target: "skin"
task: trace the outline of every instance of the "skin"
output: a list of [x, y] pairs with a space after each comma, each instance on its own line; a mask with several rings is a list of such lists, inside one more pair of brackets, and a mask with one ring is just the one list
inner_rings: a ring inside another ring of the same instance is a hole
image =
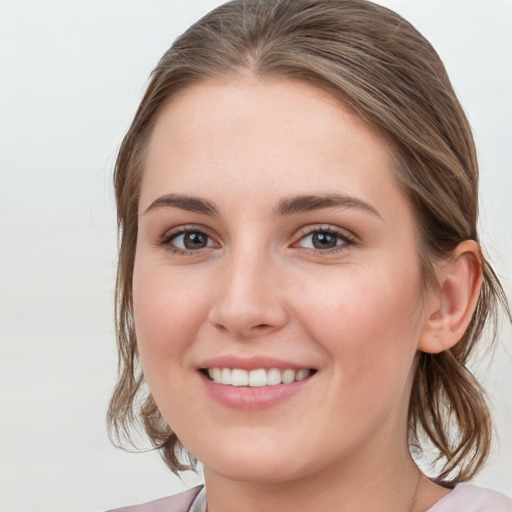
[[[203, 463], [210, 512], [291, 510], [388, 511], [425, 510], [448, 492], [421, 477], [410, 456], [407, 441], [407, 410], [418, 348], [427, 348], [433, 321], [440, 325], [440, 295], [424, 291], [417, 254], [418, 232], [413, 211], [392, 171], [390, 146], [348, 107], [310, 85], [286, 79], [264, 80], [246, 76], [226, 82], [204, 82], [180, 92], [160, 113], [147, 149], [140, 199], [139, 226], [133, 281], [134, 314], [140, 356], [146, 379], [164, 417], [186, 447]], [[211, 399], [199, 370], [206, 359], [226, 355], [244, 359], [254, 356], [274, 357], [317, 371], [298, 392], [277, 404], [257, 410], [230, 407]], [[357, 202], [283, 214], [275, 212], [281, 202], [292, 196], [314, 195], [348, 195]], [[185, 209], [158, 199], [169, 194], [195, 197], [215, 205], [216, 215]], [[173, 235], [181, 228], [207, 236], [204, 248], [184, 250], [183, 236]], [[311, 232], [324, 233], [327, 228], [337, 244], [332, 249], [315, 248]], [[436, 351], [447, 347], [436, 336]]]

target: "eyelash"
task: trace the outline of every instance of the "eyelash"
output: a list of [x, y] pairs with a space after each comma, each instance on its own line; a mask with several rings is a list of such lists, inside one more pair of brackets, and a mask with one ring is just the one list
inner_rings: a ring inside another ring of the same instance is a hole
[[[337, 242], [334, 247], [325, 249], [302, 247], [302, 250], [314, 254], [328, 254], [337, 253], [345, 250], [349, 247], [356, 244], [356, 238], [342, 231], [331, 226], [310, 226], [302, 230], [297, 242], [293, 243], [291, 247], [300, 247], [299, 243], [308, 237], [317, 234], [324, 234], [331, 235], [337, 238]], [[215, 241], [202, 226], [187, 225], [181, 226], [165, 234], [157, 241], [157, 245], [165, 247], [175, 255], [182, 256], [201, 253], [204, 248], [212, 247], [208, 245], [197, 249], [184, 249], [174, 246], [172, 242], [182, 235], [191, 234], [196, 234], [204, 236], [210, 241]]]

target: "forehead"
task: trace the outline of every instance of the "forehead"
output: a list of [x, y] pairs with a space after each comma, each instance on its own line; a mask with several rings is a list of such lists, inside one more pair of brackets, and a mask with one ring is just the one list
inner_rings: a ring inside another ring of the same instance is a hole
[[288, 79], [258, 79], [251, 76], [224, 82], [205, 81], [181, 91], [160, 112], [147, 148], [141, 194], [141, 209], [160, 194], [174, 192], [197, 195], [198, 190], [207, 195], [230, 191], [232, 197], [239, 194], [263, 194], [270, 197], [272, 190], [291, 195], [304, 192], [305, 187], [311, 192], [348, 192], [352, 194], [375, 195], [374, 201], [380, 202], [381, 191], [398, 187], [392, 168], [392, 152], [388, 143], [378, 132], [367, 125], [352, 109], [330, 94], [304, 82]]

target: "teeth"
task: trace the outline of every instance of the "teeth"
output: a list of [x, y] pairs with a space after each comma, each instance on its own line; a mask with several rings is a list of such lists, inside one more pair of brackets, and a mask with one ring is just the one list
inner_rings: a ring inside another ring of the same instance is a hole
[[303, 369], [296, 372], [295, 380], [299, 381], [302, 380], [303, 380], [309, 376], [310, 372], [311, 371]]
[[257, 369], [249, 371], [241, 369], [219, 368], [209, 368], [207, 372], [211, 380], [220, 384], [236, 386], [238, 387], [243, 386], [256, 387], [271, 386], [281, 384], [288, 384], [297, 381], [304, 380], [312, 374], [312, 370], [306, 369], [297, 370], [289, 369], [281, 370], [276, 368], [268, 369]]
[[[231, 385], [232, 381], [231, 370], [227, 368], [222, 368], [221, 373], [220, 383], [227, 385]], [[215, 369], [214, 371], [214, 377], [215, 375]]]
[[[236, 386], [247, 386], [249, 383], [249, 375], [247, 371], [242, 369], [233, 369], [231, 372], [231, 385]], [[223, 368], [223, 372], [224, 374], [224, 370]]]
[[253, 370], [249, 372], [248, 378], [248, 382], [249, 386], [254, 387], [259, 387], [266, 386], [267, 382], [267, 377], [265, 369], [256, 369], [258, 370]]
[[296, 372], [295, 371], [290, 369], [287, 369], [282, 372], [282, 377], [281, 375], [282, 382], [286, 384], [289, 383], [293, 382], [295, 379]]
[[222, 370], [219, 368], [213, 368], [213, 377], [211, 374], [210, 377], [216, 382], [222, 382]]
[[266, 384], [269, 385], [276, 385], [281, 384], [281, 371], [278, 369], [274, 368], [269, 370], [266, 373]]

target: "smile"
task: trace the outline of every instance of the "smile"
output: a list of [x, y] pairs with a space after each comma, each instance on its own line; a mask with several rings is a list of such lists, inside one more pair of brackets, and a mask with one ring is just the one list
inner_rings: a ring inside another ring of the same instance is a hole
[[297, 370], [272, 368], [268, 369], [261, 368], [252, 370], [248, 370], [236, 368], [223, 368], [215, 367], [206, 369], [205, 373], [209, 376], [210, 380], [218, 384], [239, 387], [245, 386], [250, 387], [254, 387], [275, 386], [281, 384], [288, 384], [306, 379], [312, 375], [315, 371], [310, 369], [301, 369]]

